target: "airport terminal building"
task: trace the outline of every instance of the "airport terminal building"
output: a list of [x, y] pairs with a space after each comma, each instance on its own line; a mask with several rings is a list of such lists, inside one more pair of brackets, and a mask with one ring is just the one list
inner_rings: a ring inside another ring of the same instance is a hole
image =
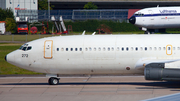
[[6, 8], [10, 8], [13, 10], [15, 17], [17, 14], [17, 10], [38, 10], [38, 0], [0, 0], [0, 8], [4, 9]]

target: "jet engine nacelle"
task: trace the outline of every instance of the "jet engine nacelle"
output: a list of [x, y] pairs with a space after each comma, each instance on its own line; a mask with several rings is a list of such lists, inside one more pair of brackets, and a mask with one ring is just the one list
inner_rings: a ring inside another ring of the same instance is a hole
[[165, 64], [163, 63], [153, 63], [151, 64], [150, 64], [146, 66], [145, 67], [144, 71], [145, 79], [148, 80], [160, 80], [173, 81], [180, 80], [180, 69], [176, 69], [164, 68]]

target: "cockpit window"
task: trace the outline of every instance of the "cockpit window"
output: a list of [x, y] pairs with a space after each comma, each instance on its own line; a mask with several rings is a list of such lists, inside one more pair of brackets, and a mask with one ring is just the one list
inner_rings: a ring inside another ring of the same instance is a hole
[[23, 46], [22, 46], [18, 49], [22, 50]]
[[133, 14], [136, 16], [144, 16], [144, 14], [140, 12]]
[[23, 47], [22, 50], [26, 51], [26, 48], [28, 47]]
[[135, 14], [133, 15], [138, 16], [140, 14]]
[[29, 46], [28, 45], [27, 50], [31, 50], [32, 48], [33, 47]]
[[32, 46], [28, 46], [28, 44], [26, 44], [22, 45], [19, 49], [25, 51], [31, 50], [32, 48]]

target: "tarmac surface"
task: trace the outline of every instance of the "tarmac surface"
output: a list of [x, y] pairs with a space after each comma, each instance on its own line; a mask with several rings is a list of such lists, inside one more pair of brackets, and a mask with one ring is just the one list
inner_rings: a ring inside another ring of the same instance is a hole
[[59, 85], [49, 85], [48, 83], [48, 79], [50, 78], [44, 77], [17, 77], [13, 76], [15, 77], [0, 77], [0, 101], [136, 101], [148, 99], [161, 96], [178, 93], [180, 92], [180, 82], [176, 82], [154, 81], [146, 81], [143, 76], [106, 76], [98, 77], [100, 76], [84, 77], [61, 77]]

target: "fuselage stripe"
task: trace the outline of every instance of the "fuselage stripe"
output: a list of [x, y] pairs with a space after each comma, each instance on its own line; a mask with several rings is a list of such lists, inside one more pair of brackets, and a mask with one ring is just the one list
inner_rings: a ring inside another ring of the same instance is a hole
[[180, 16], [180, 13], [175, 13], [171, 14], [145, 14], [142, 16], [133, 15], [136, 17], [146, 17], [159, 16]]

